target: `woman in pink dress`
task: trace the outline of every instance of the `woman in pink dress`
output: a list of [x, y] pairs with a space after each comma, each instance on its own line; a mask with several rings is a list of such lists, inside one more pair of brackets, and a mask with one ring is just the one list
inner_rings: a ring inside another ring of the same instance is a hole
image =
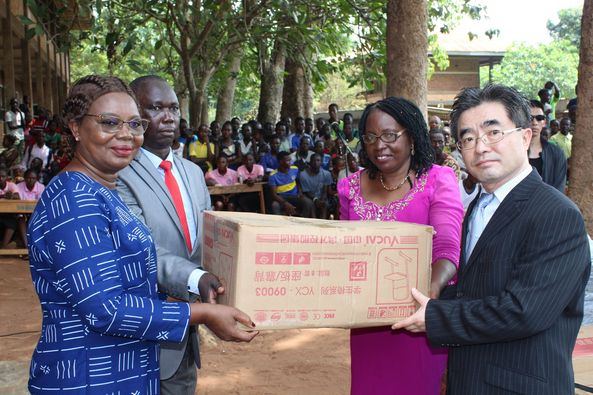
[[[460, 238], [463, 210], [456, 178], [451, 168], [433, 165], [433, 153], [429, 140], [427, 125], [421, 112], [415, 105], [405, 99], [390, 97], [368, 106], [361, 117], [360, 125], [362, 148], [361, 155], [365, 169], [357, 172], [339, 182], [340, 220], [353, 220], [399, 221], [431, 225], [434, 229], [432, 262], [425, 262], [432, 265], [430, 297], [437, 298], [444, 287], [453, 280], [457, 270], [460, 248]], [[447, 353], [445, 349], [435, 349], [430, 347], [424, 334], [415, 334], [403, 331], [393, 331], [388, 327], [357, 328], [351, 331], [351, 348], [352, 394], [439, 395], [441, 380], [446, 367]]]

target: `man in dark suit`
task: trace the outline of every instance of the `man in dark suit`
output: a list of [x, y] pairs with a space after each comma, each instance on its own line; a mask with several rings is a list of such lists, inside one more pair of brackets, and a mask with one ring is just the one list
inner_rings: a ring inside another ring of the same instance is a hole
[[463, 226], [461, 255], [457, 286], [444, 290], [440, 300], [429, 299], [416, 290], [412, 292], [420, 307], [417, 313], [392, 327], [417, 332], [426, 331], [429, 342], [436, 347], [449, 347], [448, 394], [574, 394], [574, 379], [571, 356], [583, 315], [584, 290], [590, 273], [590, 254], [584, 222], [578, 208], [559, 191], [544, 183], [528, 161], [527, 151], [531, 138], [529, 102], [514, 89], [490, 84], [485, 89], [467, 88], [457, 96], [451, 117], [453, 131], [459, 136], [459, 146], [468, 170], [482, 183], [483, 193], [469, 206]]
[[[193, 163], [173, 154], [171, 144], [179, 132], [180, 113], [177, 96], [165, 80], [156, 76], [139, 77], [130, 84], [137, 97], [142, 117], [150, 122], [144, 136], [143, 146], [129, 166], [120, 172], [117, 188], [122, 199], [130, 208], [150, 229], [157, 248], [158, 287], [160, 291], [175, 299], [194, 302], [200, 297], [203, 302], [214, 302], [216, 295], [225, 291], [215, 276], [202, 270], [200, 245], [202, 216], [203, 211], [210, 208], [210, 198], [201, 169]], [[200, 366], [198, 339], [195, 328], [191, 326], [181, 344], [161, 343], [160, 363], [161, 377], [160, 394], [195, 394], [197, 373], [196, 368]], [[249, 341], [256, 335], [237, 329], [236, 322], [239, 317], [239, 310], [223, 305], [200, 305], [204, 310], [203, 322], [222, 340]], [[175, 187], [171, 187], [171, 177], [174, 181]], [[254, 326], [251, 322], [243, 323]]]

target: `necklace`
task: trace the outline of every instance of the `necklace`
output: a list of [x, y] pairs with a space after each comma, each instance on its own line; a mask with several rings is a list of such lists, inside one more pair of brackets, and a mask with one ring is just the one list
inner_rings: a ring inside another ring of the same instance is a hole
[[409, 176], [410, 172], [408, 171], [407, 175], [405, 177], [399, 184], [394, 187], [387, 187], [384, 182], [383, 175], [381, 172], [379, 175], [380, 182], [384, 190], [391, 192], [397, 190], [402, 187], [407, 180], [409, 180]]

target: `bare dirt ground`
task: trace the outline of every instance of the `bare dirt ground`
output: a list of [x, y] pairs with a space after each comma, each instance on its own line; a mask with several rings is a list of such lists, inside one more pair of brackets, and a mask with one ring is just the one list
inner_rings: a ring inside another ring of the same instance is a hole
[[[350, 385], [348, 331], [339, 329], [312, 329], [306, 330], [262, 331], [250, 344], [239, 344], [222, 342], [206, 331], [202, 331], [202, 368], [199, 372], [198, 393], [202, 395], [233, 394], [348, 394]], [[41, 320], [40, 306], [32, 285], [27, 260], [0, 257], [0, 298], [1, 302], [0, 317], [0, 394], [7, 395], [27, 394], [28, 367], [32, 352], [38, 339]]]
[[[349, 394], [350, 384], [349, 337], [347, 329], [321, 329], [270, 331], [262, 332], [249, 344], [224, 343], [201, 328], [202, 368], [199, 373], [197, 392], [201, 395], [236, 394], [246, 395], [265, 394], [284, 395]], [[40, 306], [32, 285], [27, 261], [16, 258], [0, 258], [0, 307], [0, 395], [16, 395], [27, 394], [28, 367], [31, 355], [39, 336], [41, 317]], [[589, 351], [586, 356], [573, 357], [576, 382], [593, 388], [593, 356]], [[583, 347], [590, 347], [593, 342], [593, 327], [582, 328]], [[576, 394], [591, 393], [576, 389]]]

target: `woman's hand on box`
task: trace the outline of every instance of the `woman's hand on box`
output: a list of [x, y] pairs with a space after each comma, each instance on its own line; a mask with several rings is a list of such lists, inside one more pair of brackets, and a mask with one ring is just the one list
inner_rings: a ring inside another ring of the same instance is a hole
[[224, 305], [218, 305], [199, 303], [190, 304], [191, 308], [191, 316], [190, 323], [194, 324], [198, 323], [205, 324], [216, 336], [225, 341], [249, 342], [260, 332], [256, 331], [248, 331], [240, 328], [237, 324], [241, 324], [248, 328], [255, 328], [255, 323], [253, 323], [249, 316], [236, 308]]

